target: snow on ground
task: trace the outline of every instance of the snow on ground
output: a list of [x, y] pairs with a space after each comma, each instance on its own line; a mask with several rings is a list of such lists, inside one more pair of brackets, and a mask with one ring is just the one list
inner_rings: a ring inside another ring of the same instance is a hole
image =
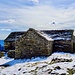
[[15, 59], [6, 59], [5, 57], [1, 57], [3, 58], [0, 58], [0, 65], [2, 65]]
[[[2, 67], [1, 65], [0, 70], [0, 75], [51, 75], [55, 74], [60, 75], [62, 74], [67, 75], [75, 75], [75, 54], [65, 53], [53, 53], [52, 55], [46, 58], [47, 57], [39, 57], [30, 59], [26, 59], [20, 60], [22, 59], [16, 60], [5, 57], [0, 58], [0, 64], [2, 64], [2, 62], [11, 66], [7, 67]], [[1, 60], [5, 60], [6, 62], [6, 63], [3, 61]], [[9, 60], [11, 61], [8, 61]]]
[[5, 64], [6, 65], [7, 64], [11, 66], [16, 64], [19, 63], [20, 63], [33, 62], [41, 61], [46, 59], [46, 57], [35, 57], [37, 58], [32, 57], [31, 59], [17, 59], [15, 60], [10, 58], [6, 56], [1, 58], [0, 59], [0, 65], [4, 65]]

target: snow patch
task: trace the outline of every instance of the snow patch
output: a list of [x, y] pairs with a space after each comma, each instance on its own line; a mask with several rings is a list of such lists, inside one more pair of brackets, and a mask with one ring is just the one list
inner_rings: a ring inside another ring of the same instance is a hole
[[38, 33], [49, 41], [55, 41], [51, 38], [46, 34], [44, 32], [38, 31]]

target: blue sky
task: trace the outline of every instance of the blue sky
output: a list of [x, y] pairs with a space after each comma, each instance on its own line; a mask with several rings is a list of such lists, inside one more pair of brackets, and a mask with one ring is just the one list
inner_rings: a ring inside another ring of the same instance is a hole
[[[43, 29], [51, 29], [49, 30], [56, 29], [74, 29], [75, 31], [75, 0], [0, 0], [0, 39], [4, 39], [8, 36], [10, 32], [15, 31], [25, 31], [29, 29], [27, 28]], [[54, 22], [55, 24], [52, 23]]]

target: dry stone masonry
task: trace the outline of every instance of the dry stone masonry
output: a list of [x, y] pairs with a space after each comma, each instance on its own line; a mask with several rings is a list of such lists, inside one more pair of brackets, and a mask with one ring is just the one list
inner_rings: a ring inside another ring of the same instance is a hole
[[18, 40], [17, 40], [16, 44], [15, 57], [16, 58], [29, 58], [37, 56], [47, 56], [51, 54], [52, 52], [53, 41], [49, 41], [45, 38], [41, 36], [41, 35], [37, 33], [37, 31], [33, 29], [29, 29], [24, 37]]

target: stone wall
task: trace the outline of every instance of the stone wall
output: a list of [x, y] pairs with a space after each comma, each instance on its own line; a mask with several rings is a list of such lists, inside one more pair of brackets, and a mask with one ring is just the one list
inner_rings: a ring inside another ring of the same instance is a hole
[[4, 42], [4, 47], [6, 52], [8, 52], [10, 50], [15, 50], [15, 42], [13, 41], [14, 42], [10, 42], [6, 41], [8, 42]]
[[7, 50], [7, 52], [11, 50], [15, 50], [15, 41], [20, 38], [21, 38], [22, 35], [26, 33], [24, 32], [11, 32], [8, 36], [4, 41], [4, 47], [6, 52]]
[[75, 54], [75, 36], [73, 36], [73, 51]]
[[7, 52], [7, 56], [11, 58], [15, 58], [15, 50], [11, 50]]
[[73, 51], [75, 54], [75, 43], [73, 43]]
[[35, 31], [37, 30], [32, 29], [29, 29], [26, 34], [22, 36], [23, 37], [19, 39], [16, 43], [15, 57], [16, 58], [29, 58], [39, 56], [47, 56], [51, 54], [52, 52], [53, 41], [49, 41], [47, 40], [39, 34]]

